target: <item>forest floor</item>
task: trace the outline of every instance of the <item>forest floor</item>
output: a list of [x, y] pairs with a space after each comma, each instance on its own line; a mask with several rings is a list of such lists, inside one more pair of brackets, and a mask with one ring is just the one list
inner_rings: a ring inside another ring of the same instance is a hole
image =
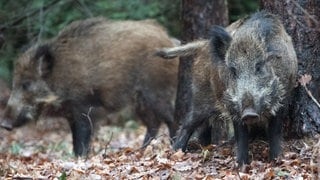
[[283, 153], [281, 158], [270, 163], [267, 161], [268, 153], [267, 143], [263, 141], [254, 141], [250, 146], [252, 159], [251, 164], [239, 169], [235, 161], [234, 146], [229, 144], [218, 146], [211, 145], [186, 153], [172, 150], [166, 127], [162, 127], [157, 138], [148, 146], [144, 149], [140, 148], [144, 137], [145, 129], [136, 122], [130, 121], [121, 126], [109, 126], [101, 124], [96, 127], [96, 131], [92, 141], [90, 154], [83, 158], [75, 158], [72, 154], [71, 134], [64, 119], [45, 119], [28, 125], [10, 132], [0, 129], [0, 179], [117, 179], [320, 179], [320, 136], [313, 137], [297, 140], [283, 141]]

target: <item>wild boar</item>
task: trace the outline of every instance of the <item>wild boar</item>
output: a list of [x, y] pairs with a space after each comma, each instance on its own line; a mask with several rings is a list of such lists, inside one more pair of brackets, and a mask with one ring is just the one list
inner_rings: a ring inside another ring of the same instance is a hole
[[188, 118], [183, 121], [173, 146], [175, 150], [181, 148], [184, 150], [190, 137], [194, 130], [213, 116], [233, 123], [235, 138], [237, 146], [237, 160], [240, 165], [249, 163], [248, 153], [249, 133], [258, 127], [265, 129], [269, 142], [270, 151], [269, 158], [273, 159], [277, 157], [281, 151], [281, 140], [282, 121], [288, 112], [288, 105], [290, 102], [290, 95], [295, 85], [297, 70], [297, 60], [294, 48], [290, 37], [286, 32], [281, 22], [276, 16], [264, 11], [260, 11], [229, 26], [227, 30], [218, 26], [214, 26], [211, 31], [210, 40], [204, 40], [192, 42], [188, 44], [177, 47], [160, 49], [156, 54], [165, 58], [169, 58], [180, 56], [193, 55], [195, 59], [192, 72], [193, 76], [192, 87], [192, 109], [188, 114]]
[[139, 21], [113, 21], [102, 18], [92, 18], [85, 20], [75, 21], [66, 27], [55, 37], [47, 41], [34, 45], [21, 55], [15, 63], [13, 79], [12, 93], [7, 104], [4, 117], [1, 122], [1, 126], [9, 130], [22, 125], [31, 120], [38, 118], [42, 110], [49, 108], [63, 116], [68, 120], [72, 133], [74, 153], [78, 156], [87, 154], [89, 150], [90, 137], [93, 132], [92, 123], [88, 118], [92, 107], [103, 106], [107, 112], [115, 112], [127, 106], [133, 107], [136, 117], [142, 120], [147, 129], [144, 141], [145, 145], [156, 135], [162, 121], [168, 125], [170, 136], [173, 137], [178, 127], [173, 120], [173, 113], [174, 109], [173, 102], [175, 98], [177, 79], [178, 62], [163, 62], [160, 57], [154, 56], [154, 51], [159, 47], [173, 46], [173, 43], [163, 27], [151, 20]]

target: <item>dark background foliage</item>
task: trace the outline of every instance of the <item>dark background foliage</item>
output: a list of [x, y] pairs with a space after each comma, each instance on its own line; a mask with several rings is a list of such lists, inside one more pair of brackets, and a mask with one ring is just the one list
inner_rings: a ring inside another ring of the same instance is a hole
[[[176, 0], [116, 0], [96, 0], [94, 1], [88, 0], [20, 0], [18, 1], [0, 1], [0, 78], [4, 79], [10, 82], [14, 59], [29, 46], [42, 40], [50, 38], [56, 35], [58, 31], [71, 22], [75, 20], [98, 16], [103, 16], [112, 19], [132, 19], [137, 20], [150, 18], [155, 19], [167, 28], [170, 34], [175, 37], [180, 38], [181, 30], [180, 1]], [[230, 21], [233, 21], [244, 15], [248, 14], [258, 8], [258, 2], [253, 0], [244, 1], [238, 0], [228, 0]]]

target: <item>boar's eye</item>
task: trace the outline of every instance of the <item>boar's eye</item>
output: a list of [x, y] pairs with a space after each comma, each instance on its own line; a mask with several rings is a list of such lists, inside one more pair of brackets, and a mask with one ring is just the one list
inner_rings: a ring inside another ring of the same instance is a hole
[[261, 75], [265, 74], [265, 66], [264, 68], [265, 64], [264, 62], [258, 62], [257, 64], [256, 62], [255, 69], [255, 74], [257, 75]]
[[233, 67], [229, 67], [229, 68], [232, 78], [236, 78], [237, 76], [237, 72], [236, 68], [232, 66]]
[[25, 81], [27, 82], [24, 82], [21, 84], [22, 90], [26, 91], [30, 90], [31, 82], [29, 81]]
[[271, 51], [273, 52], [268, 52], [266, 60], [268, 63], [268, 61], [277, 60], [281, 60], [282, 56], [281, 55], [278, 51]]

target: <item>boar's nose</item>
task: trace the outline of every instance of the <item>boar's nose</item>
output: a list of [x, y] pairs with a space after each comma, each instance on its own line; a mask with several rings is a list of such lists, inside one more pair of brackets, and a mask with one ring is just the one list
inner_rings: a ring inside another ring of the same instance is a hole
[[1, 119], [0, 125], [1, 127], [6, 129], [7, 130], [11, 131], [13, 128], [13, 126], [11, 122], [7, 119], [3, 119], [2, 121]]
[[244, 123], [248, 124], [252, 124], [258, 121], [259, 120], [259, 116], [256, 111], [257, 110], [255, 110], [252, 108], [248, 108], [244, 109], [242, 114], [241, 119]]

